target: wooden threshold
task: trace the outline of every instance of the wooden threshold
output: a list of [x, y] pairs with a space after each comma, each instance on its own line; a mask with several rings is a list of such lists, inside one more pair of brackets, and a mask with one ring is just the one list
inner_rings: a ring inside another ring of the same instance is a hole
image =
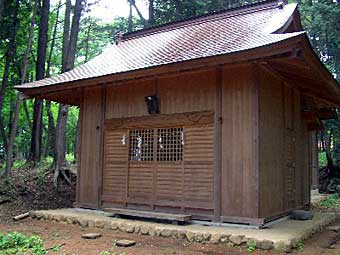
[[109, 212], [114, 214], [117, 215], [129, 216], [138, 217], [151, 219], [168, 220], [175, 222], [187, 222], [191, 221], [192, 216], [190, 215], [182, 214], [166, 213], [149, 211], [135, 210], [130, 209], [110, 208], [106, 208], [102, 209], [106, 212]]

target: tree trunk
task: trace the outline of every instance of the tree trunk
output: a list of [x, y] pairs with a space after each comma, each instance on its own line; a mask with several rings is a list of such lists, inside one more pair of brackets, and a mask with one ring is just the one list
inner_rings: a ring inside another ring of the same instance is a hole
[[71, 0], [66, 0], [65, 14], [64, 21], [63, 36], [62, 55], [62, 72], [65, 72], [64, 68], [66, 67], [67, 54], [70, 36], [70, 23], [71, 7]]
[[3, 105], [8, 83], [9, 74], [11, 63], [12, 65], [13, 56], [16, 50], [16, 34], [18, 23], [18, 18], [19, 0], [15, 1], [15, 5], [13, 13], [12, 25], [12, 29], [10, 29], [9, 40], [8, 49], [7, 47], [5, 64], [0, 93], [0, 124], [1, 134], [3, 142], [4, 147], [6, 151], [6, 156], [7, 154], [8, 142], [2, 115], [3, 109]]
[[3, 12], [5, 4], [5, 0], [0, 0], [0, 25], [2, 22], [3, 16]]
[[23, 102], [23, 106], [24, 110], [27, 123], [28, 129], [29, 127], [30, 132], [32, 132], [31, 120], [27, 104], [27, 102], [24, 98]]
[[55, 123], [52, 111], [51, 110], [51, 102], [47, 100], [46, 101], [45, 106], [47, 113], [48, 119], [47, 136], [46, 138], [45, 153], [44, 157], [49, 156], [53, 156], [54, 154], [55, 145], [56, 135], [56, 130]]
[[330, 134], [328, 134], [325, 130], [323, 133], [325, 144], [325, 149], [327, 162], [327, 166], [329, 169], [333, 169], [334, 165], [331, 153], [330, 146]]
[[154, 0], [149, 0], [149, 15], [148, 24], [150, 27], [154, 25], [155, 23], [155, 13], [154, 4]]
[[74, 146], [74, 158], [76, 163], [79, 157], [79, 147], [80, 143], [79, 145], [80, 137], [80, 110], [79, 110], [77, 123], [76, 130]]
[[[49, 16], [50, 0], [43, 0], [41, 11], [39, 27], [38, 48], [36, 68], [36, 80], [42, 80], [45, 76], [45, 69], [46, 57], [48, 41], [48, 32]], [[34, 106], [32, 131], [31, 144], [31, 156], [30, 158], [33, 162], [35, 164], [40, 161], [41, 155], [42, 130], [43, 103], [41, 99], [35, 99]]]
[[[11, 169], [13, 161], [13, 149], [15, 140], [15, 136], [17, 131], [17, 127], [19, 116], [20, 109], [20, 105], [22, 100], [22, 96], [21, 93], [18, 93], [16, 102], [15, 107], [13, 120], [10, 134], [9, 139], [7, 152], [6, 167], [4, 175], [7, 176], [11, 175]], [[38, 7], [39, 0], [35, 0], [33, 12], [30, 26], [28, 40], [25, 54], [23, 60], [23, 64], [20, 83], [23, 84], [25, 81], [27, 73], [28, 61], [29, 52], [31, 51], [32, 45], [33, 35], [35, 23], [36, 15]]]
[[[65, 155], [65, 151], [64, 153], [62, 148], [67, 147], [62, 145], [63, 140], [62, 137], [66, 130], [59, 130], [59, 126], [63, 128], [62, 122], [64, 121], [61, 115], [64, 109], [62, 104], [60, 104], [59, 107], [57, 120], [56, 127], [55, 140], [53, 157], [54, 159], [53, 164], [53, 168], [55, 172], [54, 181], [54, 185], [57, 186], [57, 181], [59, 177], [61, 167], [65, 162], [65, 156], [59, 155], [61, 154]], [[70, 38], [70, 22], [71, 10], [72, 6], [71, 4], [71, 0], [66, 0], [64, 23], [62, 54], [62, 72], [67, 71], [67, 60], [68, 50]], [[66, 112], [63, 118], [67, 120], [67, 116]]]
[[129, 10], [128, 25], [128, 32], [132, 32], [133, 30], [133, 17], [132, 8], [132, 4], [130, 0], [129, 2]]
[[140, 11], [136, 5], [135, 0], [129, 0], [130, 4], [133, 6], [142, 22], [145, 27], [147, 24], [147, 23], [145, 19]]
[[57, 10], [55, 23], [54, 25], [53, 32], [52, 36], [50, 49], [48, 58], [47, 63], [46, 77], [50, 77], [50, 70], [52, 59], [53, 52], [55, 44], [57, 32], [58, 25], [59, 19], [60, 9], [62, 4], [61, 0], [60, 0], [58, 4]]
[[[60, 173], [64, 176], [65, 180], [69, 181], [65, 173], [63, 166], [66, 165], [66, 128], [68, 112], [69, 106], [60, 104], [58, 114], [58, 119], [56, 133], [56, 145], [54, 159], [54, 168], [55, 172], [54, 177], [54, 185], [57, 186], [57, 181]], [[69, 35], [68, 46], [63, 45], [63, 61], [62, 72], [66, 72], [72, 69], [74, 66], [78, 36], [79, 32], [80, 19], [83, 8], [83, 4], [84, 0], [76, 0], [74, 8], [74, 13], [72, 21], [71, 31]], [[64, 41], [66, 44], [66, 36], [68, 36], [67, 32], [64, 31]], [[68, 14], [67, 9], [64, 15]], [[65, 20], [70, 18], [65, 16]]]
[[66, 64], [62, 69], [63, 72], [66, 72], [72, 69], [74, 66], [76, 51], [77, 42], [78, 38], [79, 31], [80, 19], [83, 7], [82, 5], [84, 1], [85, 0], [76, 0], [76, 2], [74, 8], [74, 13], [72, 21], [71, 32], [70, 34], [68, 47], [67, 51]]
[[[51, 102], [47, 100], [46, 99], [45, 105], [48, 118], [48, 124], [46, 138], [46, 143], [44, 147], [44, 157], [48, 156], [52, 156], [54, 155], [55, 143], [56, 129], [53, 115], [51, 109]], [[56, 38], [59, 19], [60, 9], [62, 5], [62, 1], [60, 0], [58, 4], [56, 15], [56, 18], [53, 30], [50, 49], [48, 58], [47, 63], [46, 77], [50, 77], [50, 70], [52, 59]], [[69, 22], [68, 25], [69, 27]]]
[[183, 6], [181, 2], [182, 1], [176, 0], [174, 0], [176, 9], [175, 16], [176, 16], [176, 20], [182, 19], [181, 18], [183, 14]]
[[[73, 148], [74, 162], [77, 162], [78, 156], [79, 146], [79, 142], [80, 136], [79, 138], [80, 132], [80, 111], [78, 114], [78, 118], [76, 127], [76, 131], [75, 135], [74, 144]], [[90, 39], [92, 25], [92, 21], [90, 18], [90, 23], [87, 30], [86, 42], [85, 53], [85, 58], [84, 62], [86, 63], [88, 60], [89, 43]]]
[[[58, 117], [56, 130], [57, 130], [56, 134], [55, 147], [55, 164], [56, 168], [61, 169], [66, 163], [66, 129], [67, 121], [69, 106], [67, 105], [60, 104], [59, 107]], [[58, 131], [61, 130], [62, 132]]]

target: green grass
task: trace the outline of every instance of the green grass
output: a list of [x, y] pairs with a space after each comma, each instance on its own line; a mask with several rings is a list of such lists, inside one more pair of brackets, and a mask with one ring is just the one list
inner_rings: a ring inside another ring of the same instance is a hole
[[322, 200], [318, 203], [318, 207], [327, 209], [334, 208], [340, 208], [340, 198], [338, 194], [334, 194]]

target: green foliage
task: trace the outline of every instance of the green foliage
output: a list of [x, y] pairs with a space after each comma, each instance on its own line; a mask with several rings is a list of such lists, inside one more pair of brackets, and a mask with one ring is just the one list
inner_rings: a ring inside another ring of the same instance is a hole
[[325, 209], [336, 208], [340, 208], [340, 198], [338, 194], [334, 194], [330, 196], [329, 196], [318, 203], [317, 207], [323, 208]]
[[46, 249], [44, 247], [44, 243], [42, 239], [38, 236], [33, 235], [31, 236], [25, 236], [24, 234], [17, 232], [13, 232], [6, 235], [7, 234], [0, 234], [0, 255], [15, 254], [22, 254], [42, 255], [47, 253]]
[[256, 249], [256, 241], [254, 240], [249, 240], [247, 243], [247, 252], [249, 253], [253, 253]]
[[325, 167], [327, 165], [327, 161], [326, 154], [325, 152], [319, 152], [318, 154], [319, 166], [321, 167]]
[[304, 245], [303, 241], [299, 241], [297, 244], [296, 249], [299, 251], [303, 251], [304, 249]]
[[173, 21], [185, 19], [197, 16], [232, 8], [252, 3], [259, 2], [259, 0], [221, 0], [217, 1], [213, 0], [198, 0], [194, 1], [190, 0], [177, 1], [173, 0], [155, 0], [155, 18], [157, 24], [161, 24]]
[[[338, 81], [340, 81], [340, 39], [339, 35], [340, 27], [340, 14], [339, 16], [340, 5], [340, 1], [318, 0], [313, 1], [307, 0], [302, 0], [300, 4], [301, 19], [305, 30], [306, 30], [314, 49], [322, 61]], [[325, 131], [330, 135], [331, 145], [331, 153], [335, 164], [340, 165], [340, 122], [339, 118], [334, 120], [329, 120], [324, 122], [325, 126]], [[324, 166], [328, 164], [325, 157], [323, 154], [320, 162], [320, 166]]]

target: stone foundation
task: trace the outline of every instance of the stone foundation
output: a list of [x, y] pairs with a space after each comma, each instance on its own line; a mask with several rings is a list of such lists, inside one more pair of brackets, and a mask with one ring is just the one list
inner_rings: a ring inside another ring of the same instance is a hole
[[318, 232], [331, 223], [336, 219], [336, 214], [315, 213], [313, 220], [301, 221], [288, 220], [278, 223], [267, 229], [245, 229], [241, 228], [204, 226], [196, 224], [181, 226], [140, 221], [141, 220], [131, 220], [112, 218], [112, 214], [98, 211], [79, 209], [62, 209], [58, 210], [36, 211], [30, 212], [30, 216], [35, 219], [53, 221], [62, 223], [78, 225], [82, 227], [89, 227], [109, 229], [115, 231], [168, 238], [175, 238], [185, 240], [189, 242], [208, 243], [213, 243], [215, 244], [222, 243], [235, 246], [246, 245], [256, 245], [257, 248], [265, 250], [275, 249], [281, 251], [289, 251], [297, 246], [299, 242], [306, 240], [312, 235]]

